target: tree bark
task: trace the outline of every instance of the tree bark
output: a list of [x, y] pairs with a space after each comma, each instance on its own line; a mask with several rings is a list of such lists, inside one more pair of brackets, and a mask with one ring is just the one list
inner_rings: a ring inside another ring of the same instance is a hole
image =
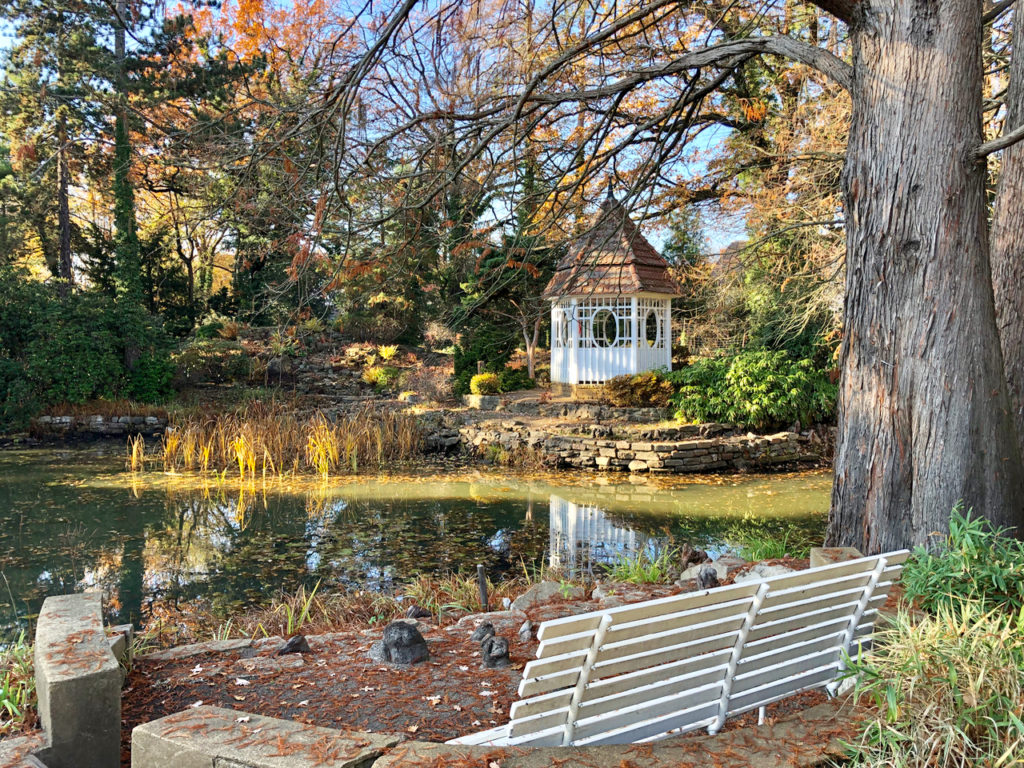
[[999, 525], [1014, 526], [1021, 522], [1024, 487], [1021, 459], [1010, 409], [996, 325], [989, 261], [983, 166], [973, 159], [981, 138], [981, 0], [861, 0], [851, 34], [854, 50], [853, 117], [843, 181], [847, 223], [847, 275], [839, 429], [828, 543], [857, 546], [865, 554], [927, 542], [931, 532], [947, 530], [950, 509], [961, 500]]
[[[1010, 402], [1017, 431], [1018, 444], [1024, 456], [1024, 201], [1024, 143], [1017, 143], [1003, 150], [992, 227], [991, 257], [997, 322], [1007, 378]], [[1024, 3], [1018, 2], [1015, 9], [1014, 45], [1006, 97], [1006, 114], [1003, 135], [1024, 124], [1024, 52], [1017, 47], [1024, 45], [1024, 34], [1016, 25], [1024, 22], [1020, 15], [1024, 8]]]

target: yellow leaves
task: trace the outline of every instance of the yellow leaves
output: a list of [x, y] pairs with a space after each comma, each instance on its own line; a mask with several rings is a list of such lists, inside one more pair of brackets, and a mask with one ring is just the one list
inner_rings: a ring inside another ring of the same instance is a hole
[[751, 99], [740, 99], [739, 102], [740, 107], [743, 112], [746, 119], [751, 122], [759, 122], [765, 119], [768, 113], [768, 104], [762, 99], [755, 98]]

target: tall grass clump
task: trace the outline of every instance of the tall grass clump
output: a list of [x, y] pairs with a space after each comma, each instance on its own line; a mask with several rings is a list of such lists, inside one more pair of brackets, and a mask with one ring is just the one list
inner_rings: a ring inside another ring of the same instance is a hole
[[858, 677], [857, 694], [867, 697], [877, 710], [858, 743], [850, 745], [848, 765], [902, 768], [967, 768], [971, 766], [1018, 766], [1024, 749], [1024, 611], [1011, 613], [995, 608], [986, 610], [978, 601], [951, 601], [940, 604], [933, 615], [915, 619], [909, 611], [901, 611], [890, 626], [876, 633], [875, 651], [850, 662], [850, 673]]
[[628, 582], [638, 584], [652, 584], [667, 581], [672, 571], [673, 564], [678, 556], [678, 549], [667, 549], [656, 555], [643, 551], [631, 556], [621, 556], [609, 567], [609, 576], [613, 581]]
[[30, 728], [35, 724], [35, 705], [36, 699], [31, 647], [22, 633], [16, 641], [0, 651], [0, 736]]
[[933, 612], [942, 606], [966, 600], [980, 602], [983, 608], [1002, 608], [1016, 613], [1024, 607], [1024, 542], [1010, 537], [1007, 530], [993, 528], [989, 522], [958, 505], [952, 510], [949, 534], [931, 548], [918, 548], [903, 570], [902, 583], [906, 595], [924, 610]]
[[406, 461], [419, 454], [422, 442], [421, 430], [415, 417], [397, 412], [378, 412], [367, 409], [332, 421], [319, 412], [301, 418], [281, 404], [256, 404], [225, 414], [184, 414], [163, 437], [163, 466], [166, 471], [237, 472], [242, 480], [253, 480], [290, 473], [313, 472], [323, 477], [366, 469], [377, 469], [394, 462]]

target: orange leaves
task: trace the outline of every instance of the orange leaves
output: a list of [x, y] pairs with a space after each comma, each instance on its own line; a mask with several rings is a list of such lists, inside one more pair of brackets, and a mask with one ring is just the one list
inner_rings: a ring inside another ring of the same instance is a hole
[[739, 105], [746, 119], [751, 122], [759, 122], [765, 119], [768, 113], [768, 104], [763, 99], [755, 98], [750, 99], [739, 99]]

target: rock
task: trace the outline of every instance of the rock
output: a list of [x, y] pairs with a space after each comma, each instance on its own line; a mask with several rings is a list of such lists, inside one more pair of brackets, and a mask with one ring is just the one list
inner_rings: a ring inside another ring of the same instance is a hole
[[292, 637], [282, 646], [277, 650], [276, 655], [284, 655], [294, 653], [310, 653], [310, 648], [305, 637], [301, 634]]
[[768, 565], [761, 563], [757, 563], [750, 570], [736, 576], [733, 582], [738, 584], [753, 581], [758, 581], [775, 576], [790, 574], [795, 572], [795, 570], [781, 565]]
[[432, 616], [430, 611], [418, 605], [413, 604], [406, 612], [406, 618], [416, 619], [425, 618], [431, 618]]
[[289, 375], [292, 369], [292, 364], [290, 358], [282, 356], [273, 358], [267, 363], [267, 373], [268, 377], [279, 378]]
[[426, 642], [418, 629], [403, 621], [393, 621], [385, 627], [383, 635], [384, 654], [387, 661], [396, 664], [414, 664], [427, 660], [429, 656]]
[[495, 611], [483, 613], [470, 614], [460, 618], [454, 626], [450, 627], [448, 631], [456, 632], [463, 636], [471, 628], [475, 629], [480, 623], [489, 622], [495, 627], [495, 633], [512, 633], [528, 618], [524, 611], [518, 610], [510, 610], [506, 611]]
[[528, 619], [519, 629], [518, 634], [521, 642], [527, 643], [531, 641], [533, 636], [533, 623]]
[[853, 547], [813, 547], [810, 551], [810, 567], [812, 568], [860, 558], [863, 557], [862, 553], [857, 549]]
[[509, 650], [509, 644], [506, 638], [498, 636], [489, 636], [481, 643], [481, 654], [482, 666], [489, 669], [500, 668], [505, 668], [510, 665]]
[[682, 572], [677, 583], [681, 586], [685, 586], [691, 581], [697, 578], [699, 574], [704, 568], [713, 568], [719, 581], [724, 580], [728, 574], [729, 570], [726, 564], [719, 563], [718, 561], [712, 561], [691, 566]]
[[470, 640], [481, 643], [489, 637], [495, 636], [495, 632], [493, 624], [490, 622], [484, 621], [478, 625], [470, 637]]
[[573, 600], [582, 599], [585, 595], [584, 590], [578, 586], [550, 581], [544, 581], [533, 585], [522, 595], [512, 602], [512, 609], [521, 611], [549, 602], [560, 599]]
[[696, 577], [696, 584], [698, 589], [703, 590], [710, 589], [719, 586], [719, 579], [717, 569], [710, 564], [700, 565], [700, 569]]
[[385, 650], [383, 640], [378, 640], [372, 644], [368, 652], [368, 655], [371, 660], [379, 664], [389, 662]]

